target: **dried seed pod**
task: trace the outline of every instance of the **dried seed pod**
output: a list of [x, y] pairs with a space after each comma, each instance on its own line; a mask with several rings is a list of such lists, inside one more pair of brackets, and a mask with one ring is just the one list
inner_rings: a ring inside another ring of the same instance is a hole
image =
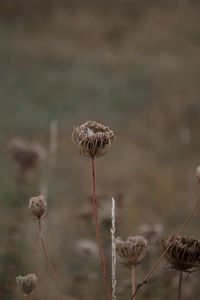
[[46, 157], [46, 152], [44, 148], [41, 145], [33, 143], [30, 144], [19, 138], [15, 138], [10, 141], [9, 146], [9, 151], [13, 159], [18, 165], [21, 172], [25, 174], [32, 171], [36, 171], [39, 167], [41, 163]]
[[116, 251], [120, 262], [124, 267], [131, 268], [132, 266], [136, 266], [142, 262], [146, 255], [149, 249], [149, 245], [147, 240], [144, 237], [140, 236], [129, 236], [126, 241], [123, 241], [119, 236], [116, 240]]
[[17, 285], [25, 295], [29, 295], [30, 294], [35, 290], [36, 286], [37, 278], [35, 274], [29, 274], [25, 276], [17, 276], [16, 279], [16, 283]]
[[167, 239], [163, 239], [161, 243], [162, 249], [164, 253], [169, 246], [169, 248], [165, 255], [165, 259], [172, 269], [173, 269], [185, 272], [189, 272], [194, 271], [200, 269], [200, 241], [197, 240], [193, 238], [188, 238], [181, 236], [177, 236], [173, 235]]
[[111, 145], [112, 140], [116, 139], [115, 138], [114, 132], [111, 130], [106, 126], [98, 122], [94, 121], [86, 121], [86, 122], [75, 128], [75, 129], [72, 135], [72, 140], [77, 147], [81, 155], [82, 155], [88, 158], [97, 158], [105, 154], [108, 150]]
[[46, 211], [47, 205], [47, 203], [44, 196], [42, 195], [38, 195], [40, 196], [32, 197], [29, 202], [28, 208], [31, 214], [35, 217], [39, 219], [44, 216]]

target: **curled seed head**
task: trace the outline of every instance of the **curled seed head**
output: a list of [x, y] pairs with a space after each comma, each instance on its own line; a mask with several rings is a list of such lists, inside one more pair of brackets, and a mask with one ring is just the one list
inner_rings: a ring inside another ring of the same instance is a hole
[[142, 262], [146, 255], [149, 249], [149, 245], [147, 240], [144, 237], [140, 236], [130, 236], [132, 237], [128, 237], [126, 241], [123, 241], [119, 236], [116, 240], [116, 251], [120, 262], [124, 267], [131, 268], [133, 265], [134, 267]]
[[29, 203], [28, 208], [31, 214], [35, 217], [39, 219], [44, 216], [46, 211], [47, 205], [47, 203], [44, 196], [42, 195], [38, 195], [40, 196], [32, 197], [29, 201]]
[[37, 278], [35, 274], [29, 274], [25, 276], [17, 276], [16, 279], [16, 283], [17, 285], [25, 295], [29, 295], [30, 294], [35, 290], [36, 286]]
[[196, 174], [199, 185], [200, 183], [200, 165], [196, 170]]
[[186, 272], [189, 272], [194, 271], [200, 269], [200, 241], [197, 240], [193, 238], [187, 238], [182, 236], [178, 236], [172, 235], [167, 239], [163, 239], [161, 243], [162, 248], [163, 252], [169, 247], [165, 255], [165, 259], [172, 269], [179, 270]]
[[97, 158], [105, 154], [108, 150], [111, 145], [112, 140], [116, 139], [115, 138], [114, 132], [111, 130], [106, 126], [98, 122], [94, 121], [86, 121], [86, 122], [75, 128], [75, 129], [72, 135], [72, 140], [77, 147], [81, 155], [82, 155], [88, 158]]

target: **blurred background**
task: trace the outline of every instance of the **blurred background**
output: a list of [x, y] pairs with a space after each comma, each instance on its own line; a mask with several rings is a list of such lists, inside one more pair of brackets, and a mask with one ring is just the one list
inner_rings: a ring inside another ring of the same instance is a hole
[[[95, 234], [91, 216], [91, 161], [81, 158], [71, 141], [71, 134], [75, 126], [88, 119], [100, 121], [112, 128], [116, 135], [116, 141], [106, 155], [96, 160], [97, 174], [97, 188], [101, 227], [106, 254], [110, 267], [110, 209], [111, 197], [116, 197], [117, 213], [117, 235], [125, 239], [130, 235], [144, 234], [150, 238], [151, 250], [144, 263], [137, 268], [137, 279], [141, 279], [160, 253], [160, 238], [168, 235], [182, 223], [198, 195], [198, 188], [194, 170], [200, 163], [200, 128], [199, 124], [200, 108], [200, 60], [199, 56], [200, 46], [200, 2], [196, 0], [109, 0], [105, 1], [89, 0], [0, 0], [0, 140], [1, 146], [0, 163], [0, 300], [23, 299], [15, 284], [15, 276], [36, 273], [39, 287], [31, 299], [58, 299], [57, 292], [40, 248], [37, 223], [27, 212], [29, 198], [42, 192], [47, 194], [48, 212], [43, 222], [44, 236], [52, 262], [61, 281], [66, 299], [76, 300], [105, 299], [104, 287], [95, 242]], [[138, 294], [138, 299], [149, 300], [176, 298], [178, 277], [163, 264], [154, 274], [148, 285]], [[131, 294], [130, 271], [117, 266], [117, 299], [129, 299]], [[196, 274], [185, 276], [183, 294], [185, 299], [199, 295], [199, 278]], [[199, 238], [199, 210], [184, 233]]]

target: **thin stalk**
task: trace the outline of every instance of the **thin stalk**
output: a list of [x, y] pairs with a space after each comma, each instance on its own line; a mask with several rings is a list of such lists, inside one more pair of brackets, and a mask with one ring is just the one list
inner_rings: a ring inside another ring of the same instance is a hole
[[[133, 295], [135, 292], [135, 268], [133, 265], [131, 268], [131, 279], [132, 293]], [[135, 297], [132, 299], [135, 300]]]
[[[133, 300], [138, 291], [143, 285], [147, 283], [148, 280], [152, 274], [157, 268], [160, 264], [165, 255], [169, 249], [171, 245], [170, 246], [170, 242], [169, 245], [162, 254], [157, 260], [150, 271], [149, 271], [143, 279], [137, 286], [135, 291], [131, 298], [131, 300]], [[176, 237], [182, 234], [182, 233], [192, 217], [196, 211], [200, 203], [200, 196], [190, 212], [187, 218], [183, 224], [178, 231], [174, 234], [175, 236]]]
[[107, 292], [107, 296], [108, 300], [112, 300], [112, 297], [109, 284], [108, 275], [106, 264], [106, 260], [105, 257], [102, 243], [100, 235], [100, 231], [98, 219], [97, 207], [96, 190], [96, 180], [95, 165], [94, 158], [92, 158], [92, 173], [93, 191], [93, 216], [96, 234], [96, 241], [98, 246], [101, 264], [103, 273], [104, 281], [106, 288]]
[[111, 255], [112, 259], [112, 300], [116, 300], [116, 282], [117, 284], [116, 275], [116, 240], [115, 234], [116, 230], [115, 225], [115, 202], [114, 198], [112, 198], [112, 202], [111, 217], [111, 225], [112, 223], [111, 230], [111, 237], [112, 247], [111, 251], [112, 251]]
[[60, 284], [56, 274], [54, 270], [49, 257], [46, 249], [42, 233], [41, 223], [41, 219], [39, 217], [38, 220], [39, 230], [41, 245], [46, 261], [48, 265], [53, 278], [54, 278], [54, 280], [56, 284], [57, 289], [60, 296], [60, 299], [64, 300], [64, 296], [62, 292]]
[[178, 300], [181, 300], [182, 284], [183, 274], [183, 271], [180, 271], [179, 278], [178, 293]]

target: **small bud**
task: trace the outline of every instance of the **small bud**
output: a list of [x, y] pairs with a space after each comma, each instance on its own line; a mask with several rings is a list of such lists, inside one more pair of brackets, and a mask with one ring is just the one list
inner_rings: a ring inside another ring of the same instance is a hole
[[17, 285], [25, 295], [29, 295], [30, 294], [35, 290], [36, 286], [37, 278], [35, 274], [29, 274], [25, 276], [17, 276], [16, 279], [16, 283]]
[[200, 183], [200, 165], [196, 170], [196, 174], [199, 185]]
[[44, 196], [42, 195], [38, 195], [40, 196], [32, 197], [29, 202], [28, 208], [31, 214], [35, 217], [39, 219], [44, 216], [46, 211], [47, 203]]

